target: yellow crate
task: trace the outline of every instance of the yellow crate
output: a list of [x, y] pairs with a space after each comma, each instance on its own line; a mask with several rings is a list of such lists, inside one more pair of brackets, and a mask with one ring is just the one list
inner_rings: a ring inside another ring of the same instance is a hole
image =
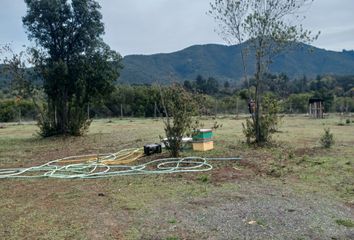
[[193, 147], [193, 150], [196, 151], [208, 151], [213, 149], [214, 148], [213, 143], [213, 141], [208, 141], [206, 142], [194, 142], [192, 143]]

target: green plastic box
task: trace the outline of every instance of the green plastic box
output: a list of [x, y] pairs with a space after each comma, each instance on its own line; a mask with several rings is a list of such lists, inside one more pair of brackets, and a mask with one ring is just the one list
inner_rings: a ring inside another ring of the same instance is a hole
[[214, 136], [213, 135], [212, 129], [201, 129], [194, 131], [193, 138], [194, 141], [199, 141], [203, 140], [210, 139]]

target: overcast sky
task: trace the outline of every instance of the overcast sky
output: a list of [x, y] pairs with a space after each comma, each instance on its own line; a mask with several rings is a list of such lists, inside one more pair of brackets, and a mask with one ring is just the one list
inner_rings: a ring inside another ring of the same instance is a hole
[[[205, 13], [209, 10], [209, 0], [98, 0], [101, 5], [106, 34], [103, 38], [111, 47], [123, 55], [134, 54], [147, 54], [176, 51], [195, 44], [218, 43], [225, 44], [215, 32], [215, 24], [212, 18]], [[304, 23], [305, 27], [315, 31], [322, 31], [321, 37], [313, 45], [322, 48], [339, 51], [343, 49], [349, 50], [354, 49], [354, 0], [315, 0], [310, 9], [306, 12], [307, 18]], [[0, 44], [12, 43], [14, 49], [18, 51], [22, 45], [29, 45], [22, 23], [21, 17], [25, 15], [26, 8], [23, 0], [0, 0]]]

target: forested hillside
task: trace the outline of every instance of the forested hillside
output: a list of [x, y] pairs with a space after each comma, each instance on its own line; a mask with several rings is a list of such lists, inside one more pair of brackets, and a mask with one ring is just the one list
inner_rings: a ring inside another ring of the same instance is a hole
[[[242, 63], [240, 55], [241, 47], [240, 45], [229, 46], [212, 44], [206, 45], [195, 45], [174, 53], [146, 55], [129, 55], [124, 57], [123, 62], [124, 68], [118, 81], [119, 83], [130, 84], [150, 84], [156, 82], [163, 84], [167, 84], [173, 82], [182, 82], [185, 80], [193, 80], [199, 75], [215, 78], [221, 83], [227, 80], [234, 86], [243, 76]], [[354, 51], [344, 51], [340, 52], [330, 51], [313, 47], [309, 45], [300, 44], [296, 47], [291, 49], [276, 57], [270, 68], [270, 73], [275, 74], [284, 73], [291, 78], [300, 77], [304, 75], [311, 77], [315, 77], [318, 75], [354, 75]], [[254, 63], [251, 52], [247, 57], [248, 75], [254, 74]], [[0, 71], [0, 89], [8, 85], [4, 73]]]
[[[177, 52], [165, 54], [143, 55], [132, 55], [124, 57], [123, 63], [124, 67], [120, 79], [120, 83], [150, 83], [154, 82], [165, 83], [195, 79], [197, 75], [211, 76], [221, 81], [227, 80], [233, 83], [237, 82], [243, 75], [240, 53], [241, 49], [241, 45], [228, 46], [212, 44], [206, 45], [195, 45]], [[293, 48], [276, 57], [271, 67], [270, 72], [275, 73], [286, 73], [290, 78], [306, 75], [310, 77], [314, 77], [319, 74], [349, 75], [354, 73], [354, 51], [349, 51], [337, 52], [316, 48], [309, 45], [300, 44]], [[251, 52], [247, 60], [248, 72], [251, 76], [254, 71], [254, 63]]]

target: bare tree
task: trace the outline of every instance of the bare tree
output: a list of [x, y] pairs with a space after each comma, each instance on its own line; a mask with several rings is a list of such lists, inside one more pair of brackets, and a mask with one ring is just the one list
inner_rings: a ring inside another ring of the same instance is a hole
[[304, 29], [300, 22], [305, 18], [302, 14], [302, 10], [314, 0], [216, 0], [211, 3], [211, 9], [209, 12], [219, 24], [219, 33], [229, 44], [242, 43], [245, 47], [241, 52], [244, 73], [247, 81], [247, 69], [246, 53], [252, 55], [255, 60], [255, 110], [252, 119], [253, 123], [249, 126], [254, 126], [255, 140], [256, 143], [262, 143], [267, 141], [267, 137], [263, 135], [261, 127], [262, 115], [261, 111], [263, 74], [266, 73], [271, 62], [275, 55], [285, 50], [291, 45], [296, 44], [300, 42], [309, 43], [317, 39], [319, 33], [315, 34], [308, 30]]
[[[36, 73], [31, 67], [33, 63], [33, 57], [31, 49], [27, 49], [23, 50], [18, 53], [14, 52], [9, 44], [7, 44], [1, 48], [1, 51], [5, 56], [3, 60], [4, 67], [4, 71], [10, 76], [11, 82], [11, 90], [18, 100], [19, 101], [22, 99], [31, 99], [40, 117], [39, 122], [43, 121], [43, 114], [42, 109], [39, 102], [43, 101], [43, 92], [41, 88], [34, 83], [36, 79], [38, 81], [39, 77]], [[19, 108], [19, 119], [21, 119], [21, 111]]]

